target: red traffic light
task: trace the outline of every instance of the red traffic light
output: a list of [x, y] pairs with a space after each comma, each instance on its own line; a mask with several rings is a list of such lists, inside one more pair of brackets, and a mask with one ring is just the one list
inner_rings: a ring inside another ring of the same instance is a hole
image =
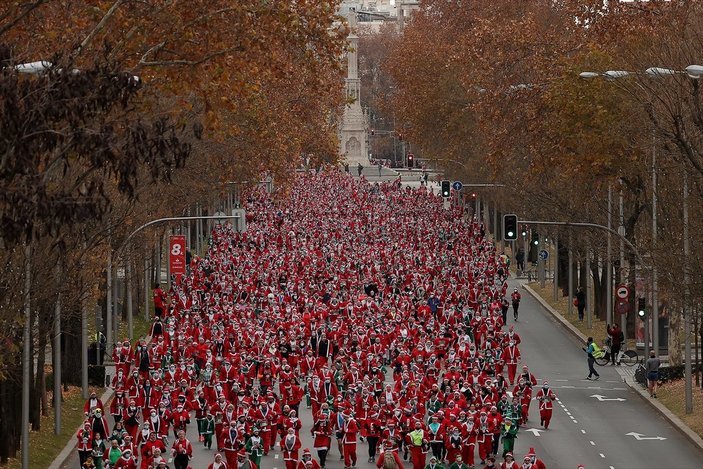
[[478, 195], [474, 192], [473, 193], [472, 191], [471, 196], [474, 200], [477, 196]]

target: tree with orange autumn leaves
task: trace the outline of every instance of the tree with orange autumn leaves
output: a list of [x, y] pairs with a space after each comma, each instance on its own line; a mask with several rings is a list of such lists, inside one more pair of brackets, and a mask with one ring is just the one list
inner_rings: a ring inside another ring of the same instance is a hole
[[[41, 131], [42, 141], [32, 129], [21, 126], [3, 128], [4, 150], [0, 171], [6, 182], [1, 215], [16, 224], [0, 241], [4, 275], [0, 300], [3, 352], [0, 356], [0, 418], [0, 464], [18, 450], [20, 420], [14, 400], [19, 393], [19, 352], [24, 284], [25, 243], [31, 244], [32, 318], [32, 350], [43, 361], [56, 299], [61, 294], [64, 334], [73, 338], [80, 330], [80, 309], [105, 295], [100, 284], [108, 251], [118, 247], [130, 231], [150, 219], [184, 214], [199, 204], [209, 213], [232, 181], [257, 181], [263, 174], [275, 177], [276, 185], [284, 192], [304, 155], [315, 166], [338, 159], [336, 126], [344, 100], [342, 73], [346, 28], [336, 13], [335, 0], [258, 1], [146, 1], [124, 0], [92, 1], [35, 0], [27, 2], [5, 2], [0, 8], [0, 56], [4, 96], [25, 96], [11, 102]], [[158, 237], [152, 231], [134, 239], [132, 249], [122, 257], [133, 265], [135, 292], [144, 300], [142, 263]], [[40, 423], [39, 413], [47, 413], [44, 374], [32, 372], [31, 423], [36, 430]], [[13, 69], [16, 65], [41, 60], [55, 64], [48, 73], [22, 77]], [[11, 140], [37, 142], [30, 149], [31, 170], [23, 170]], [[146, 158], [171, 147], [180, 149], [177, 160]], [[120, 103], [121, 83], [138, 83], [129, 92], [129, 98]], [[28, 210], [12, 211], [18, 193], [32, 215], [21, 218]], [[79, 349], [72, 347], [64, 363], [80, 363]], [[114, 87], [109, 107], [101, 95], [102, 85]], [[116, 157], [97, 160], [91, 148], [100, 147], [100, 158], [113, 152]], [[32, 178], [42, 177], [41, 192], [33, 191]], [[95, 115], [81, 115], [81, 106], [90, 106]], [[82, 147], [74, 145], [70, 134], [87, 142]], [[165, 138], [150, 140], [144, 137], [151, 131]], [[63, 376], [75, 384], [75, 372]], [[35, 113], [26, 103], [36, 103]], [[66, 210], [72, 204], [82, 210]], [[54, 133], [60, 141], [46, 137]], [[42, 203], [40, 211], [32, 200]]]
[[[683, 296], [680, 180], [683, 172], [689, 173], [693, 197], [700, 199], [701, 166], [700, 83], [681, 73], [653, 78], [642, 72], [649, 67], [669, 67], [680, 71], [701, 61], [697, 53], [703, 31], [700, 5], [693, 2], [618, 2], [563, 0], [445, 2], [441, 0], [425, 0], [396, 40], [383, 67], [394, 87], [391, 105], [398, 119], [409, 122], [408, 139], [431, 156], [462, 160], [470, 169], [469, 174], [455, 174], [468, 182], [504, 182], [507, 189], [486, 195], [498, 201], [503, 211], [519, 213], [525, 219], [584, 221], [607, 224], [607, 187], [624, 198], [626, 236], [654, 261], [667, 280], [660, 279], [660, 297], [670, 305]], [[605, 317], [604, 236], [599, 232], [574, 232], [573, 248], [582, 260], [590, 245], [596, 297], [595, 314]], [[653, 151], [657, 155], [657, 196], [668, 203], [658, 205], [659, 227], [656, 248], [651, 239], [652, 190], [651, 165]], [[617, 80], [581, 79], [580, 71], [628, 70], [639, 72]], [[687, 307], [680, 302], [669, 310], [673, 331], [680, 331], [681, 310]], [[703, 282], [699, 273], [702, 260], [696, 253], [692, 270], [692, 289]], [[680, 332], [671, 341], [673, 361], [679, 359]], [[565, 243], [566, 231], [549, 230]], [[691, 238], [700, 239], [700, 230], [691, 230]], [[699, 288], [690, 301], [698, 302]], [[630, 281], [634, 282], [634, 269], [630, 268]], [[636, 323], [631, 317], [630, 335]], [[628, 254], [631, 268], [635, 260]]]

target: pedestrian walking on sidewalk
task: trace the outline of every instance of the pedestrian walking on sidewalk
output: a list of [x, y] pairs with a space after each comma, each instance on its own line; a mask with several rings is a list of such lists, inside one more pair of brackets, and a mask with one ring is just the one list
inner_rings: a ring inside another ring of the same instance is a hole
[[587, 364], [588, 362], [589, 375], [585, 378], [590, 381], [594, 375], [596, 380], [600, 378], [599, 373], [594, 369], [595, 358], [592, 354], [598, 349], [592, 337], [588, 337], [587, 342], [587, 347], [581, 348], [588, 354]]
[[578, 313], [578, 317], [579, 321], [583, 321], [584, 317], [584, 313], [586, 306], [586, 295], [582, 287], [578, 287], [576, 294], [575, 303], [577, 307]]
[[607, 332], [611, 339], [611, 360], [613, 366], [621, 364], [617, 360], [620, 353], [621, 346], [624, 341], [624, 334], [617, 324], [607, 325]]
[[645, 364], [649, 392], [651, 397], [656, 398], [657, 383], [659, 376], [659, 370], [661, 363], [660, 359], [656, 357], [656, 353], [653, 349], [650, 353], [650, 358], [648, 358]]

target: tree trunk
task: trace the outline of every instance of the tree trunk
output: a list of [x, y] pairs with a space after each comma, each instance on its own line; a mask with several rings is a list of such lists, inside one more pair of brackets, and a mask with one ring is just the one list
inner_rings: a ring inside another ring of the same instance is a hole
[[36, 372], [33, 376], [33, 387], [30, 393], [30, 422], [34, 431], [38, 431], [41, 426], [41, 415], [45, 415], [48, 411], [44, 406], [46, 399], [46, 381], [45, 376], [46, 354], [48, 340], [49, 328], [52, 314], [49, 314], [52, 305], [49, 303], [37, 312], [37, 324], [35, 329], [37, 332]]
[[568, 296], [568, 251], [569, 253], [568, 247], [565, 243], [560, 240], [559, 244], [559, 248], [558, 255], [559, 260], [557, 268], [558, 268], [558, 286], [562, 291], [562, 296]]
[[[64, 315], [62, 319], [62, 345], [63, 350], [62, 359], [62, 379], [66, 385], [81, 386], [82, 355], [81, 346], [81, 321], [80, 314], [75, 314], [72, 306], [71, 308], [71, 314]], [[68, 312], [68, 304], [64, 310]]]
[[583, 261], [578, 261], [578, 277], [576, 283], [577, 286], [582, 288], [584, 292], [588, 291], [587, 286], [587, 275], [589, 274], [586, 270], [586, 263]]
[[599, 256], [597, 252], [594, 252], [594, 256], [591, 262], [591, 274], [593, 278], [593, 314], [594, 318], [603, 319], [603, 311], [605, 311], [604, 302], [606, 296], [605, 291], [605, 283], [604, 279], [605, 275], [602, 275], [602, 272], [599, 266]]
[[668, 343], [670, 365], [675, 366], [683, 364], [682, 350], [683, 338], [683, 329], [682, 325], [683, 315], [683, 311], [679, 302], [675, 302], [670, 309], [669, 324], [669, 345]]
[[[20, 346], [20, 353], [14, 353], [14, 359], [7, 362], [9, 364], [5, 381], [0, 379], [0, 436], [0, 464], [6, 464], [9, 458], [15, 458], [19, 449], [22, 436], [22, 407], [18, 401], [18, 396], [22, 396], [22, 355]], [[22, 343], [21, 336], [15, 338], [17, 344]]]

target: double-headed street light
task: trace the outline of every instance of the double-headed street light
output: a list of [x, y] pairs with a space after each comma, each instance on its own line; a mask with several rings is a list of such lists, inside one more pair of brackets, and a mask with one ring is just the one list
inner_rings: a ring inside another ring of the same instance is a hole
[[681, 74], [685, 74], [690, 78], [695, 80], [703, 78], [703, 65], [689, 65], [683, 70], [679, 70], [661, 67], [649, 67], [643, 72], [637, 72], [621, 70], [609, 70], [604, 72], [584, 71], [578, 75], [582, 78], [588, 79], [595, 78], [603, 78], [613, 80], [634, 75], [647, 75], [654, 78], [677, 75]]

